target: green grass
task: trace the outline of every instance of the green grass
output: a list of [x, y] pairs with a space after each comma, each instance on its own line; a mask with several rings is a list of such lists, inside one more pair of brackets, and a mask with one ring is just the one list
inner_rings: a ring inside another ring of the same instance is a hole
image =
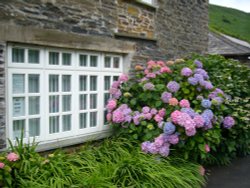
[[210, 30], [219, 32], [241, 39], [250, 42], [250, 13], [246, 13], [238, 10], [219, 6], [213, 5], [209, 5], [209, 26]]

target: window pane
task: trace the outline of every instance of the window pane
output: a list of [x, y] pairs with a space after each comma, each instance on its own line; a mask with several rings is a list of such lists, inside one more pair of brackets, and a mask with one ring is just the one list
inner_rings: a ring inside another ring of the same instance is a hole
[[80, 129], [86, 128], [87, 126], [87, 113], [82, 113], [80, 114], [80, 118], [79, 122], [80, 120], [80, 126], [79, 124]]
[[25, 98], [23, 97], [14, 97], [13, 100], [13, 117], [24, 116], [25, 114]]
[[28, 62], [34, 64], [39, 64], [39, 50], [34, 50], [30, 49], [28, 52]]
[[90, 76], [90, 91], [96, 91], [97, 89], [97, 76]]
[[71, 91], [71, 75], [63, 75], [62, 78], [62, 90], [63, 92], [67, 92]]
[[104, 125], [107, 125], [108, 123], [106, 116], [107, 116], [108, 112], [106, 109], [104, 112]]
[[84, 94], [80, 95], [80, 110], [84, 110], [87, 109], [87, 94]]
[[20, 48], [13, 48], [12, 51], [12, 62], [19, 63], [24, 63], [25, 50]]
[[49, 96], [49, 111], [50, 113], [54, 113], [59, 112], [59, 96], [57, 95], [55, 96]]
[[12, 88], [13, 94], [17, 94], [24, 93], [25, 89], [25, 75], [23, 74], [13, 74], [12, 81]]
[[109, 90], [111, 86], [110, 85], [111, 81], [111, 77], [109, 76], [105, 76], [104, 79], [104, 88], [105, 90]]
[[80, 78], [80, 83], [79, 81], [80, 84], [79, 89], [80, 87], [80, 91], [86, 91], [87, 89], [87, 76], [80, 76], [79, 80]]
[[49, 75], [49, 92], [58, 92], [59, 90], [59, 75]]
[[79, 58], [80, 66], [82, 66], [86, 67], [87, 65], [87, 55], [80, 55]]
[[120, 76], [113, 76], [113, 81], [118, 81], [119, 77]]
[[63, 112], [70, 111], [71, 111], [71, 95], [63, 95], [62, 98], [63, 96], [62, 100], [63, 98], [62, 105], [63, 109], [62, 110]]
[[110, 68], [111, 66], [111, 57], [110, 56], [106, 56], [105, 59], [105, 68]]
[[97, 126], [97, 112], [90, 112], [90, 127], [94, 127]]
[[40, 112], [40, 97], [38, 96], [31, 96], [33, 97], [29, 97], [29, 115], [39, 114]]
[[98, 56], [90, 56], [90, 66], [93, 67], [97, 67], [98, 65]]
[[39, 79], [40, 79], [38, 74], [29, 74], [28, 80], [29, 84], [28, 82], [29, 87], [28, 85], [29, 89], [29, 93], [39, 93], [39, 85], [40, 87], [39, 83]]
[[110, 94], [108, 93], [104, 93], [104, 105], [106, 106], [107, 103], [110, 98]]
[[63, 120], [62, 118], [63, 124], [63, 131], [70, 131], [71, 129], [71, 115], [63, 115]]
[[97, 107], [97, 94], [90, 94], [90, 109], [96, 109]]
[[49, 64], [52, 65], [59, 65], [59, 53], [57, 52], [49, 52]]
[[23, 137], [25, 137], [25, 120], [16, 120], [14, 121], [13, 122], [13, 136], [14, 140], [17, 136], [17, 138], [21, 138], [22, 131], [23, 133]]
[[52, 116], [54, 117], [49, 117], [49, 132], [50, 134], [54, 133], [58, 133], [59, 131], [59, 116]]
[[40, 118], [35, 118], [33, 119], [29, 119], [29, 136], [32, 137], [39, 136], [40, 134]]
[[118, 57], [114, 57], [113, 60], [113, 68], [119, 68], [120, 66], [120, 58]]
[[65, 65], [71, 65], [71, 54], [69, 53], [63, 53], [62, 56], [62, 64]]

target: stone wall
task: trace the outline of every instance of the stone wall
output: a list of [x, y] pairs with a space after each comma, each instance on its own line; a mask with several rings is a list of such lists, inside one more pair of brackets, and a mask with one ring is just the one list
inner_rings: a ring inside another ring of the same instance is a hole
[[6, 147], [6, 123], [5, 121], [6, 113], [5, 94], [5, 65], [4, 61], [5, 51], [5, 43], [0, 42], [0, 150]]

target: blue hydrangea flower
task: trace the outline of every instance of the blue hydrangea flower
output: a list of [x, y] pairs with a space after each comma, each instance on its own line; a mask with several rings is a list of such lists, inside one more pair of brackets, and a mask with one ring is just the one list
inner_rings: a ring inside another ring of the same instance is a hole
[[194, 77], [189, 77], [188, 79], [188, 83], [192, 85], [197, 85], [198, 81], [199, 80]]
[[175, 125], [172, 124], [172, 122], [166, 122], [164, 126], [164, 129], [163, 130], [165, 134], [170, 135], [174, 133], [176, 129]]
[[194, 62], [197, 68], [202, 68], [203, 66], [202, 62], [198, 60], [195, 60]]
[[196, 112], [191, 108], [182, 108], [181, 111], [182, 112], [186, 113], [193, 118], [196, 114]]
[[206, 108], [210, 108], [212, 103], [211, 102], [211, 101], [207, 99], [203, 99], [201, 103], [202, 107]]

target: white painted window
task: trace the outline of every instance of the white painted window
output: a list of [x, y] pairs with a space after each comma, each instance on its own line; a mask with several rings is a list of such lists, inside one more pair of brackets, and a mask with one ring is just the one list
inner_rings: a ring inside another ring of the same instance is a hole
[[32, 47], [12, 44], [8, 46], [8, 108], [9, 137], [13, 139], [20, 136], [22, 131], [24, 132], [24, 138], [27, 140], [35, 137], [37, 141], [43, 142], [88, 134], [99, 132], [108, 129], [106, 125], [106, 112], [105, 105], [110, 96], [108, 91], [113, 81], [118, 79], [123, 70], [123, 59], [121, 55], [88, 52], [75, 50], [76, 51], [53, 48], [39, 47]]
[[154, 5], [154, 1], [156, 0], [140, 0], [143, 2], [149, 4]]

